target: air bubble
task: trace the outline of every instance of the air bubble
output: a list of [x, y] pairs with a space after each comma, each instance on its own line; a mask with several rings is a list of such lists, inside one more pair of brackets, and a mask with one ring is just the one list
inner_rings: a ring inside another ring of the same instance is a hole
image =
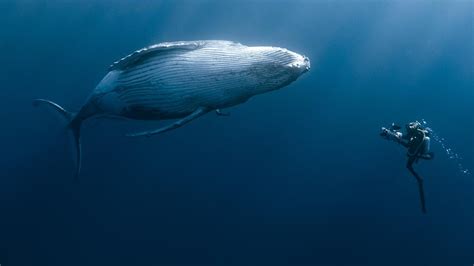
[[[427, 127], [426, 129], [427, 129], [434, 140], [438, 143], [439, 143], [442, 148], [445, 152], [447, 156], [450, 160], [454, 160], [457, 166], [460, 173], [464, 175], [471, 175], [471, 171], [469, 169], [465, 168], [462, 162], [463, 159], [462, 156], [455, 152], [449, 147], [448, 146], [445, 141], [445, 138], [441, 137], [435, 133], [432, 129]], [[428, 124], [423, 118], [422, 121], [423, 125], [428, 125]]]

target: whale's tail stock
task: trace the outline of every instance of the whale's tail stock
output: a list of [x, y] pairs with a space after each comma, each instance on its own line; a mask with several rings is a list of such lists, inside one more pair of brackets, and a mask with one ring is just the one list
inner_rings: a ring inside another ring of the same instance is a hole
[[81, 168], [81, 150], [80, 135], [80, 131], [82, 120], [78, 119], [75, 113], [69, 112], [59, 105], [51, 101], [43, 99], [36, 99], [32, 101], [34, 106], [46, 106], [60, 114], [62, 118], [65, 122], [67, 131], [72, 137], [71, 139], [73, 140], [76, 156], [76, 163], [74, 177], [77, 180], [79, 176]]

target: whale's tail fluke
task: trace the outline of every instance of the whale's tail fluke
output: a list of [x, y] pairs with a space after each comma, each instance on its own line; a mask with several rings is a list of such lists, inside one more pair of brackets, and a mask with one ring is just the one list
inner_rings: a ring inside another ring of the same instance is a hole
[[77, 181], [81, 168], [81, 153], [80, 132], [81, 124], [82, 120], [77, 119], [75, 113], [69, 112], [59, 105], [51, 101], [43, 99], [36, 99], [32, 102], [34, 106], [38, 106], [43, 105], [51, 108], [61, 115], [62, 119], [65, 120], [66, 126], [67, 124], [68, 133], [72, 135], [72, 138], [74, 142], [76, 157], [76, 164], [74, 177]]

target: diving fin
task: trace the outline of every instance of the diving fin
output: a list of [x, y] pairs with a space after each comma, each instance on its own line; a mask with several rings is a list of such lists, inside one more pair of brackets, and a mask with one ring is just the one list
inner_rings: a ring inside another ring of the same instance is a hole
[[421, 180], [417, 180], [418, 182], [419, 191], [421, 207], [423, 214], [425, 214], [427, 213], [426, 209], [425, 198], [424, 192], [423, 181]]

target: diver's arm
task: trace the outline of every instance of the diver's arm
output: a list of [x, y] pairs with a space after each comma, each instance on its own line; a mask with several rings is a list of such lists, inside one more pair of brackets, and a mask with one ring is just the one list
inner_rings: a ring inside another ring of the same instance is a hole
[[382, 127], [382, 130], [380, 134], [384, 139], [395, 142], [400, 143], [403, 141], [404, 141], [404, 136], [400, 131], [392, 130]]
[[394, 141], [398, 143], [406, 148], [408, 148], [410, 145], [410, 140], [407, 136], [407, 134], [402, 134], [402, 133], [398, 131], [398, 134], [395, 134], [396, 138], [395, 136]]

